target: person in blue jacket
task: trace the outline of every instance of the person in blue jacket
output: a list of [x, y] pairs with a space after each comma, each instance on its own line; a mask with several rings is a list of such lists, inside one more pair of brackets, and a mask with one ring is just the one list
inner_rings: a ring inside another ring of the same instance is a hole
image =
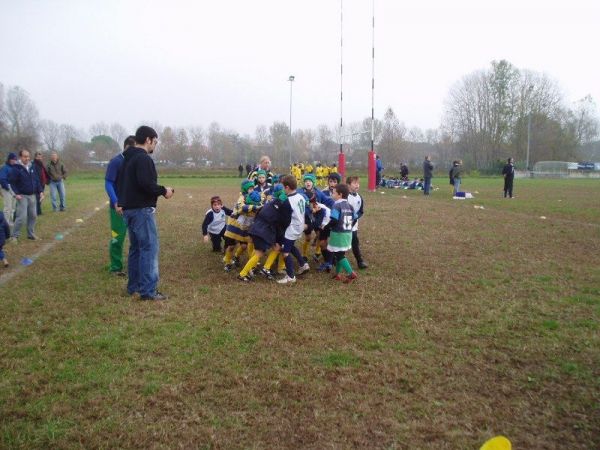
[[[325, 194], [316, 187], [316, 177], [311, 173], [303, 175], [304, 187], [297, 190], [299, 193], [305, 196], [307, 201], [311, 201], [323, 204], [329, 208], [331, 208], [335, 202], [331, 196]], [[310, 246], [312, 233], [315, 229], [314, 225], [314, 218], [311, 209], [307, 207], [306, 212], [306, 224], [307, 226], [304, 232], [304, 241], [302, 244], [302, 249], [301, 253], [306, 264], [308, 261], [308, 250]]]
[[0, 183], [4, 206], [4, 213], [5, 219], [11, 229], [14, 224], [14, 219], [16, 204], [15, 196], [10, 186], [11, 173], [15, 164], [17, 163], [17, 155], [12, 152], [8, 154], [5, 165], [0, 168]]
[[6, 241], [10, 236], [10, 229], [8, 224], [4, 217], [3, 213], [0, 211], [0, 261], [5, 268], [9, 266], [9, 264], [7, 260], [4, 252], [3, 247]]
[[[107, 167], [105, 177], [105, 190], [109, 198], [109, 209], [111, 233], [111, 238], [109, 242], [109, 257], [110, 261], [109, 268], [109, 272], [113, 275], [124, 277], [127, 275], [123, 269], [123, 252], [124, 242], [127, 231], [127, 227], [123, 215], [123, 209], [118, 203], [118, 180], [120, 169], [124, 160], [124, 156], [122, 152], [112, 158]], [[123, 146], [123, 151], [135, 145], [135, 136], [128, 136], [125, 140]]]
[[17, 242], [22, 225], [26, 222], [27, 226], [28, 239], [33, 240], [39, 240], [35, 233], [35, 227], [37, 216], [37, 203], [36, 194], [39, 194], [40, 200], [44, 200], [44, 192], [32, 163], [29, 150], [22, 149], [19, 153], [19, 159], [18, 163], [14, 165], [11, 174], [10, 185], [15, 195], [16, 201], [16, 217], [12, 235], [13, 242]]

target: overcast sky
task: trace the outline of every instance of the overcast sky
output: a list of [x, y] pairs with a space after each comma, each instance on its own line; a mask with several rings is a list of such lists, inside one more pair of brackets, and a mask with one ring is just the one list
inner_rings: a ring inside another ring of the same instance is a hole
[[[29, 91], [43, 118], [87, 129], [95, 122], [119, 122], [129, 129], [146, 120], [172, 126], [200, 125], [205, 128], [213, 121], [244, 134], [253, 134], [257, 125], [289, 120], [290, 85], [287, 78], [293, 73], [293, 128], [312, 128], [324, 122], [331, 126], [339, 122], [340, 60], [340, 0], [131, 1], [127, 0], [0, 0], [0, 82], [7, 86], [18, 85]], [[600, 103], [600, 61], [599, 55], [600, 1], [596, 0], [375, 0], [375, 115], [380, 118], [389, 105], [408, 127], [435, 128], [440, 124], [444, 100], [451, 85], [473, 71], [488, 68], [492, 60], [506, 59], [518, 67], [546, 73], [558, 82], [569, 103], [590, 94]], [[371, 102], [371, 0], [344, 0], [344, 122], [356, 121], [370, 116]]]

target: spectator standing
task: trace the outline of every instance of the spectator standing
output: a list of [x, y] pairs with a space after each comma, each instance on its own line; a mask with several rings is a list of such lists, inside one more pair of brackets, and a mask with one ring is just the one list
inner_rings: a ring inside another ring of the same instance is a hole
[[22, 149], [19, 153], [19, 161], [15, 164], [11, 173], [12, 177], [10, 183], [16, 199], [16, 217], [14, 227], [12, 233], [12, 242], [17, 243], [22, 225], [26, 222], [27, 226], [28, 239], [33, 240], [40, 240], [35, 234], [35, 225], [37, 217], [36, 202], [36, 194], [40, 194], [41, 201], [45, 197], [38, 178], [34, 170], [30, 154], [28, 150]]
[[383, 172], [384, 168], [381, 160], [379, 155], [376, 155], [376, 186], [379, 186], [381, 182], [381, 173]]
[[450, 174], [451, 181], [454, 187], [453, 190], [453, 194], [455, 197], [460, 190], [462, 171], [462, 160], [455, 160], [453, 163], [453, 167]]
[[252, 170], [252, 167], [250, 163], [247, 163], [245, 167], [247, 174], [247, 176], [249, 176]]
[[408, 181], [409, 169], [406, 163], [402, 162], [401, 165], [400, 171], [401, 179], [404, 181]]
[[243, 177], [243, 173], [244, 167], [241, 162], [238, 167], [239, 175], [240, 178]]
[[248, 176], [248, 179], [256, 182], [258, 175], [258, 171], [261, 170], [265, 171], [266, 175], [266, 180], [267, 184], [273, 184], [273, 174], [270, 170], [271, 164], [271, 158], [265, 155], [261, 157], [258, 165], [256, 169], [251, 172]]
[[135, 136], [135, 146], [130, 147], [123, 152], [124, 159], [118, 178], [118, 205], [123, 208], [123, 213], [128, 230], [130, 243], [128, 263], [128, 277], [127, 292], [131, 295], [139, 292], [141, 300], [166, 300], [167, 296], [159, 292], [157, 288], [159, 277], [159, 265], [158, 261], [159, 243], [155, 215], [158, 195], [170, 199], [175, 191], [170, 187], [165, 187], [157, 184], [157, 174], [154, 162], [150, 156], [155, 150], [158, 140], [158, 135], [152, 127], [142, 126], [137, 129]]
[[433, 176], [433, 165], [431, 161], [431, 156], [427, 155], [424, 160], [423, 167], [424, 176], [423, 177], [424, 181], [424, 185], [423, 189], [424, 195], [430, 195], [431, 185], [431, 180]]
[[109, 198], [109, 207], [111, 234], [111, 239], [109, 243], [109, 257], [110, 261], [109, 270], [112, 275], [121, 276], [127, 276], [123, 269], [123, 246], [127, 229], [125, 221], [123, 217], [123, 208], [119, 205], [118, 186], [118, 178], [120, 170], [124, 160], [123, 152], [130, 147], [135, 145], [135, 136], [130, 136], [125, 139], [124, 144], [123, 151], [111, 159], [107, 167], [105, 177], [105, 190]]
[[4, 208], [3, 210], [5, 219], [11, 230], [14, 225], [14, 220], [16, 205], [15, 195], [10, 185], [11, 175], [14, 166], [17, 162], [17, 155], [12, 152], [8, 154], [5, 165], [0, 168], [0, 183], [3, 200]]
[[511, 157], [507, 159], [507, 163], [504, 167], [502, 172], [504, 179], [504, 198], [513, 198], [513, 185], [515, 169], [514, 168], [514, 159]]
[[[38, 151], [35, 154], [33, 162], [35, 171], [37, 175], [43, 190], [45, 191], [45, 187], [49, 181], [49, 176], [46, 168], [44, 165], [42, 152]], [[37, 216], [42, 215], [42, 203], [40, 199], [40, 195], [36, 193], [36, 206]]]
[[[64, 180], [66, 180], [67, 172], [63, 164], [59, 159], [57, 152], [53, 151], [51, 154], [51, 160], [47, 166], [47, 170], [50, 180], [50, 185], [51, 201], [53, 210], [55, 213], [59, 207], [60, 211], [64, 211], [66, 207], [66, 196]], [[60, 203], [58, 206], [56, 197], [58, 192]]]
[[6, 241], [10, 236], [10, 228], [4, 217], [3, 213], [0, 211], [0, 262], [5, 268], [9, 266], [9, 264], [4, 253], [3, 248]]

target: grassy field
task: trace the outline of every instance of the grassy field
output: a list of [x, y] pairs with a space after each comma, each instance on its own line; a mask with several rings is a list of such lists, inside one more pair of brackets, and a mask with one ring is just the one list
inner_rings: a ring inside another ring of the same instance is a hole
[[[411, 191], [364, 192], [366, 214], [360, 228], [362, 250], [370, 266], [353, 285], [335, 284], [326, 274], [309, 273], [292, 286], [280, 286], [262, 279], [246, 286], [222, 270], [220, 258], [201, 242], [200, 226], [211, 195], [218, 194], [231, 206], [238, 190], [238, 179], [161, 178], [161, 182], [177, 188], [173, 200], [159, 200], [161, 290], [171, 295], [167, 303], [136, 302], [124, 295], [125, 282], [107, 274], [108, 215], [101, 177], [68, 180], [68, 212], [43, 214], [36, 228], [43, 241], [6, 246], [15, 276], [0, 285], [0, 448], [298, 448], [475, 449], [496, 433], [508, 436], [515, 449], [591, 449], [600, 447], [600, 181], [596, 180], [515, 180], [516, 200], [501, 200], [501, 179], [465, 178], [462, 187], [476, 194], [474, 200], [452, 201], [446, 178], [430, 198]], [[29, 267], [20, 267], [19, 260], [46, 247], [50, 248]], [[63, 240], [50, 244], [69, 229]]]

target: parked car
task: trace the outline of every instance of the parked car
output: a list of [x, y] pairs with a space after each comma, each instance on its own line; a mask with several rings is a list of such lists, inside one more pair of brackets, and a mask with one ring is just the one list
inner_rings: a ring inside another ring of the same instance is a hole
[[578, 170], [595, 170], [595, 164], [591, 162], [579, 162], [578, 165]]

